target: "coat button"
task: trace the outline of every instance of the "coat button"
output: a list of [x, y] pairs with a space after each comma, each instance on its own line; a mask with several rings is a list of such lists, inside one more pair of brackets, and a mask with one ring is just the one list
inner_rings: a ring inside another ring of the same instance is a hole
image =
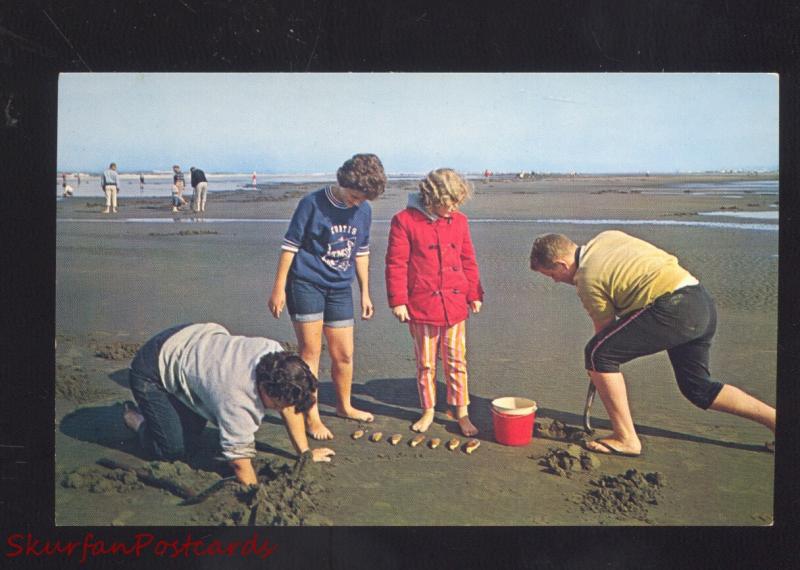
[[454, 266], [452, 267], [453, 271], [457, 271], [460, 269], [456, 266]]

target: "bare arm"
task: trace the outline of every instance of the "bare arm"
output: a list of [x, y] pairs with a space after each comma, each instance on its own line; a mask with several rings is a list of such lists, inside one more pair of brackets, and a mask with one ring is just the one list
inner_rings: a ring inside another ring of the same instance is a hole
[[374, 313], [374, 307], [371, 300], [369, 292], [369, 255], [356, 256], [355, 262], [356, 274], [361, 294], [362, 319], [370, 319]]
[[275, 318], [279, 318], [286, 302], [285, 288], [289, 270], [292, 264], [295, 254], [294, 252], [284, 250], [280, 255], [277, 268], [273, 287], [270, 298], [268, 300], [268, 309]]
[[252, 462], [250, 458], [242, 458], [238, 459], [230, 460], [229, 464], [232, 468], [237, 479], [241, 483], [247, 485], [252, 485], [258, 483], [256, 475], [252, 465]]
[[[288, 406], [281, 409], [280, 413], [284, 421], [289, 438], [297, 453], [301, 455], [309, 450], [309, 446], [305, 430], [305, 420], [303, 414], [295, 410], [294, 406]], [[336, 454], [331, 448], [319, 448], [311, 450], [313, 462], [331, 462], [331, 456]]]

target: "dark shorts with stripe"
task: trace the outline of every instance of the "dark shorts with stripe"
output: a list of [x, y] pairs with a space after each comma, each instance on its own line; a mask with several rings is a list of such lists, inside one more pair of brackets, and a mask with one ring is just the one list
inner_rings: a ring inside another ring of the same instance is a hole
[[716, 330], [717, 316], [713, 298], [702, 285], [693, 285], [661, 296], [645, 308], [627, 314], [596, 334], [585, 347], [585, 369], [601, 372], [618, 372], [620, 365], [636, 358], [666, 350], [669, 356], [681, 394], [701, 409], [707, 409], [716, 398], [724, 384], [710, 379], [709, 360], [711, 342]]

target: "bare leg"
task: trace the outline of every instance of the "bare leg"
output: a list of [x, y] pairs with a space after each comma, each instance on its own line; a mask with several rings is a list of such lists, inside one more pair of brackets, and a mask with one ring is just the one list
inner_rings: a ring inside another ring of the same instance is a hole
[[468, 416], [468, 410], [466, 405], [456, 407], [456, 415], [459, 426], [464, 436], [469, 437], [476, 435], [478, 433], [478, 429], [472, 423]]
[[353, 327], [324, 327], [324, 331], [327, 341], [332, 363], [331, 373], [337, 396], [337, 414], [342, 417], [367, 422], [373, 422], [373, 414], [354, 408], [351, 404], [351, 396], [353, 372], [353, 354], [354, 350]]
[[[313, 322], [294, 322], [293, 324], [298, 342], [298, 349], [299, 355], [308, 366], [313, 374], [318, 377], [319, 366], [322, 344], [322, 320]], [[333, 434], [323, 423], [320, 416], [318, 401], [308, 411], [306, 415], [306, 428], [309, 435], [316, 440], [328, 440], [333, 439]], [[317, 397], [316, 391], [313, 396]]]
[[763, 425], [775, 433], [776, 415], [776, 409], [751, 396], [735, 386], [729, 385], [724, 385], [722, 389], [710, 407], [710, 409], [731, 414], [754, 421]]
[[434, 418], [434, 408], [427, 408], [423, 409], [423, 413], [419, 420], [412, 425], [411, 429], [416, 432], [425, 432], [430, 426]]
[[[602, 438], [601, 441], [607, 441], [616, 450], [623, 453], [637, 454], [641, 452], [641, 443], [636, 433], [628, 403], [627, 393], [623, 373], [608, 373], [589, 371], [590, 378], [597, 389], [611, 422], [613, 432], [610, 436]], [[599, 453], [608, 453], [607, 449], [600, 444], [593, 442], [587, 442], [588, 448]]]

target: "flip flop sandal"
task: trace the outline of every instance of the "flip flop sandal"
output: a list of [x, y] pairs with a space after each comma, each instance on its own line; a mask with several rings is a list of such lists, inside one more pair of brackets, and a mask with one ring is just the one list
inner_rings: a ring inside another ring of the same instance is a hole
[[606, 448], [608, 452], [601, 451], [597, 449], [593, 449], [587, 446], [586, 445], [586, 450], [601, 455], [612, 455], [626, 457], [637, 457], [641, 456], [641, 453], [624, 452], [616, 449], [611, 445], [605, 441], [601, 439], [597, 439], [592, 442]]

